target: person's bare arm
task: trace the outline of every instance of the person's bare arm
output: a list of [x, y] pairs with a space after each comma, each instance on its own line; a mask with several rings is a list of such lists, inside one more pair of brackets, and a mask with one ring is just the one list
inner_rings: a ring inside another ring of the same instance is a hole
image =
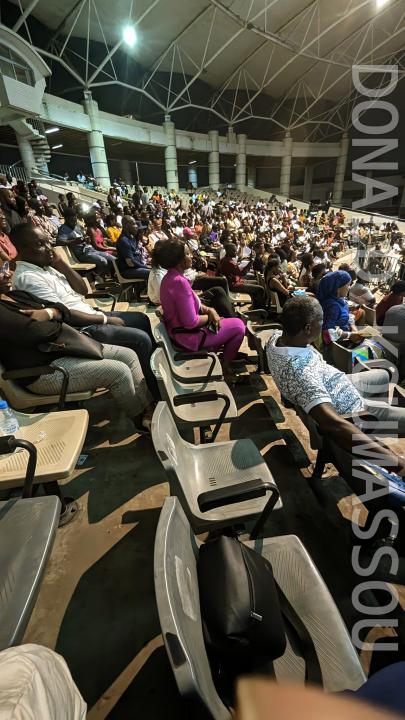
[[273, 278], [269, 285], [270, 290], [274, 291], [278, 291], [285, 295], [289, 297], [290, 293], [288, 289], [276, 278]]
[[369, 452], [373, 452], [385, 459], [385, 466], [391, 469], [395, 472], [405, 472], [405, 458], [396, 455], [386, 448], [381, 444], [377, 443], [372, 435], [367, 436], [353, 423], [336, 413], [335, 409], [331, 403], [321, 403], [313, 408], [309, 413], [326, 436], [331, 436], [336, 443], [344, 450], [350, 453], [358, 446], [366, 445]]

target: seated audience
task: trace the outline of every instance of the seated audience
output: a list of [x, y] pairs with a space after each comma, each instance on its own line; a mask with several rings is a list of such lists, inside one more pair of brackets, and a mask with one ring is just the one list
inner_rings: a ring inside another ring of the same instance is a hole
[[280, 262], [278, 258], [270, 258], [267, 263], [265, 270], [265, 280], [268, 290], [277, 294], [281, 307], [283, 306], [286, 301], [290, 296], [291, 291], [293, 290], [293, 286], [290, 285], [281, 270]]
[[0, 190], [0, 206], [4, 213], [6, 219], [7, 225], [9, 230], [15, 225], [22, 221], [16, 201], [16, 197], [11, 189], [6, 188], [2, 187]]
[[312, 272], [312, 279], [310, 284], [308, 287], [308, 291], [313, 294], [317, 296], [320, 281], [324, 277], [327, 272], [327, 267], [323, 262], [318, 264], [314, 265]]
[[243, 278], [248, 272], [252, 264], [250, 260], [243, 270], [241, 270], [235, 259], [237, 256], [237, 249], [236, 245], [232, 243], [228, 243], [225, 247], [225, 256], [221, 261], [219, 267], [219, 273], [225, 276], [228, 282], [229, 288], [232, 291], [247, 293], [252, 299], [253, 308], [264, 308], [265, 304], [264, 293], [264, 288], [258, 285], [250, 284], [246, 283]]
[[[328, 272], [321, 280], [318, 287], [317, 299], [318, 299], [323, 311], [323, 325], [322, 332], [324, 341], [327, 345], [336, 340], [348, 340], [356, 342], [359, 338], [355, 326], [351, 322], [348, 304], [346, 299], [349, 291], [352, 280], [350, 274], [345, 271]], [[334, 332], [329, 332], [337, 330], [337, 337]]]
[[94, 212], [85, 216], [86, 235], [95, 250], [115, 256], [115, 252], [107, 244], [99, 225], [99, 218], [98, 213]]
[[[370, 307], [375, 304], [376, 298], [368, 287], [361, 280], [361, 275], [357, 274], [355, 281], [352, 285], [349, 292], [349, 299], [361, 306], [365, 305]], [[340, 266], [339, 269], [342, 270], [346, 270], [346, 267]]]
[[[135, 428], [140, 431], [148, 430], [152, 411], [151, 400], [136, 352], [126, 347], [119, 347], [112, 344], [95, 344], [93, 353], [87, 348], [81, 348], [82, 357], [75, 357], [82, 335], [77, 332], [72, 346], [71, 335], [64, 334], [64, 323], [72, 323], [71, 312], [62, 303], [50, 301], [45, 302], [27, 292], [18, 290], [11, 291], [7, 280], [3, 280], [0, 290], [0, 359], [7, 370], [13, 370], [55, 365], [65, 368], [69, 374], [69, 392], [80, 392], [105, 388], [109, 390], [119, 406], [134, 422]], [[18, 382], [37, 395], [58, 395], [62, 386], [63, 378], [60, 373], [28, 377]], [[101, 359], [93, 358], [101, 354]]]
[[314, 265], [314, 259], [312, 253], [306, 253], [302, 256], [301, 261], [302, 263], [298, 281], [301, 287], [309, 287], [312, 279], [312, 272]]
[[115, 245], [121, 233], [122, 229], [121, 225], [117, 222], [117, 216], [113, 214], [109, 214], [106, 218], [106, 229], [110, 242]]
[[88, 305], [83, 298], [88, 291], [85, 281], [62, 259], [53, 250], [46, 238], [40, 231], [25, 225], [20, 225], [13, 228], [11, 238], [17, 249], [19, 258], [13, 278], [13, 289], [29, 292], [39, 300], [58, 302], [71, 311], [72, 324], [77, 327], [85, 327], [87, 333], [99, 341], [130, 348], [135, 351], [139, 358], [149, 388], [155, 398], [159, 398], [156, 381], [150, 367], [150, 358], [155, 346], [149, 319], [146, 314], [138, 312], [103, 312]]
[[393, 285], [388, 293], [386, 293], [376, 307], [376, 321], [377, 325], [383, 325], [387, 311], [391, 308], [398, 305], [402, 305], [405, 295], [405, 281], [396, 281]]
[[[171, 337], [176, 344], [188, 350], [197, 351], [202, 348], [217, 351], [223, 348], [222, 363], [225, 379], [234, 382], [236, 377], [231, 368], [231, 364], [236, 358], [245, 334], [245, 326], [242, 320], [235, 318], [222, 319], [214, 309], [202, 305], [198, 297], [193, 291], [188, 280], [184, 276], [184, 272], [191, 264], [191, 255], [187, 246], [178, 239], [164, 241], [159, 252], [159, 264], [168, 271], [161, 282], [160, 297], [164, 315], [164, 322]], [[190, 330], [190, 333], [175, 333], [176, 329]]]
[[112, 258], [106, 253], [97, 250], [85, 239], [83, 229], [78, 223], [77, 213], [75, 209], [68, 207], [64, 215], [65, 222], [58, 230], [56, 245], [69, 246], [78, 262], [95, 264], [97, 273], [102, 276], [109, 273], [112, 266]]
[[1, 207], [0, 208], [0, 261], [2, 262], [6, 261], [10, 263], [16, 258], [17, 252], [9, 237], [6, 233], [8, 226], [6, 221], [6, 217]]
[[386, 370], [372, 370], [348, 376], [325, 362], [319, 352], [311, 345], [319, 336], [324, 320], [322, 308], [315, 298], [304, 296], [290, 299], [285, 305], [281, 317], [283, 331], [276, 331], [269, 340], [266, 349], [270, 372], [282, 396], [311, 416], [326, 435], [330, 434], [341, 447], [351, 453], [356, 445], [367, 445], [367, 450], [385, 456], [390, 467], [405, 473], [405, 458], [396, 456], [374, 441], [371, 436], [365, 436], [356, 425], [341, 416], [365, 410], [383, 422], [395, 422], [400, 437], [405, 437], [405, 410], [381, 401], [389, 385], [389, 376]]
[[120, 272], [125, 278], [132, 279], [143, 279], [147, 280], [151, 269], [145, 265], [142, 240], [144, 228], [138, 226], [134, 218], [130, 215], [124, 215], [122, 219], [122, 232], [116, 244], [117, 256], [117, 262]]

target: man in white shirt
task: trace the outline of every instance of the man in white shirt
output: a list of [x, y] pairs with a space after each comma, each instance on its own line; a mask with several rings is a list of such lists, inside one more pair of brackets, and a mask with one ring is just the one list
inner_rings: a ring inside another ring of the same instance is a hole
[[150, 358], [156, 346], [152, 333], [149, 318], [144, 312], [103, 312], [90, 306], [83, 300], [88, 291], [86, 283], [64, 260], [55, 253], [44, 234], [39, 230], [27, 224], [18, 224], [11, 230], [10, 237], [18, 252], [18, 260], [13, 278], [13, 289], [26, 291], [43, 300], [61, 303], [74, 312], [74, 326], [85, 327], [88, 334], [103, 343], [126, 347], [135, 351], [138, 356], [147, 385], [155, 400], [160, 398], [155, 377], [150, 368]]
[[365, 436], [355, 424], [351, 424], [343, 415], [366, 410], [383, 423], [390, 423], [396, 427], [396, 434], [400, 437], [405, 437], [405, 409], [391, 406], [380, 399], [389, 386], [389, 376], [386, 370], [372, 370], [348, 376], [325, 362], [319, 352], [311, 345], [319, 336], [322, 330], [323, 316], [322, 308], [314, 297], [293, 297], [284, 305], [281, 320], [284, 332], [276, 331], [269, 340], [266, 349], [270, 372], [282, 396], [311, 416], [326, 435], [331, 435], [336, 443], [350, 453], [358, 445], [367, 445], [367, 452], [390, 457], [390, 467], [399, 467], [405, 475], [405, 458], [396, 458], [369, 436]]

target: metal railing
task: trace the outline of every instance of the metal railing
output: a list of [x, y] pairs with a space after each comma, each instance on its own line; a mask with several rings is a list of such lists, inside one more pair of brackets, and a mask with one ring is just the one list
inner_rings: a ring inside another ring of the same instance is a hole
[[27, 183], [30, 179], [27, 174], [24, 168], [20, 167], [16, 164], [12, 165], [8, 165], [0, 164], [0, 174], [8, 175], [17, 180], [21, 180]]

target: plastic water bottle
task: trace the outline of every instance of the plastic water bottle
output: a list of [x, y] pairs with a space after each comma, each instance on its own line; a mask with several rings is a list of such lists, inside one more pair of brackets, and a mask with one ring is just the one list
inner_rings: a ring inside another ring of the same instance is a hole
[[7, 401], [4, 400], [0, 400], [0, 435], [5, 436], [12, 435], [15, 437], [20, 437], [20, 434], [19, 430], [20, 428], [18, 420], [14, 413], [8, 405]]

